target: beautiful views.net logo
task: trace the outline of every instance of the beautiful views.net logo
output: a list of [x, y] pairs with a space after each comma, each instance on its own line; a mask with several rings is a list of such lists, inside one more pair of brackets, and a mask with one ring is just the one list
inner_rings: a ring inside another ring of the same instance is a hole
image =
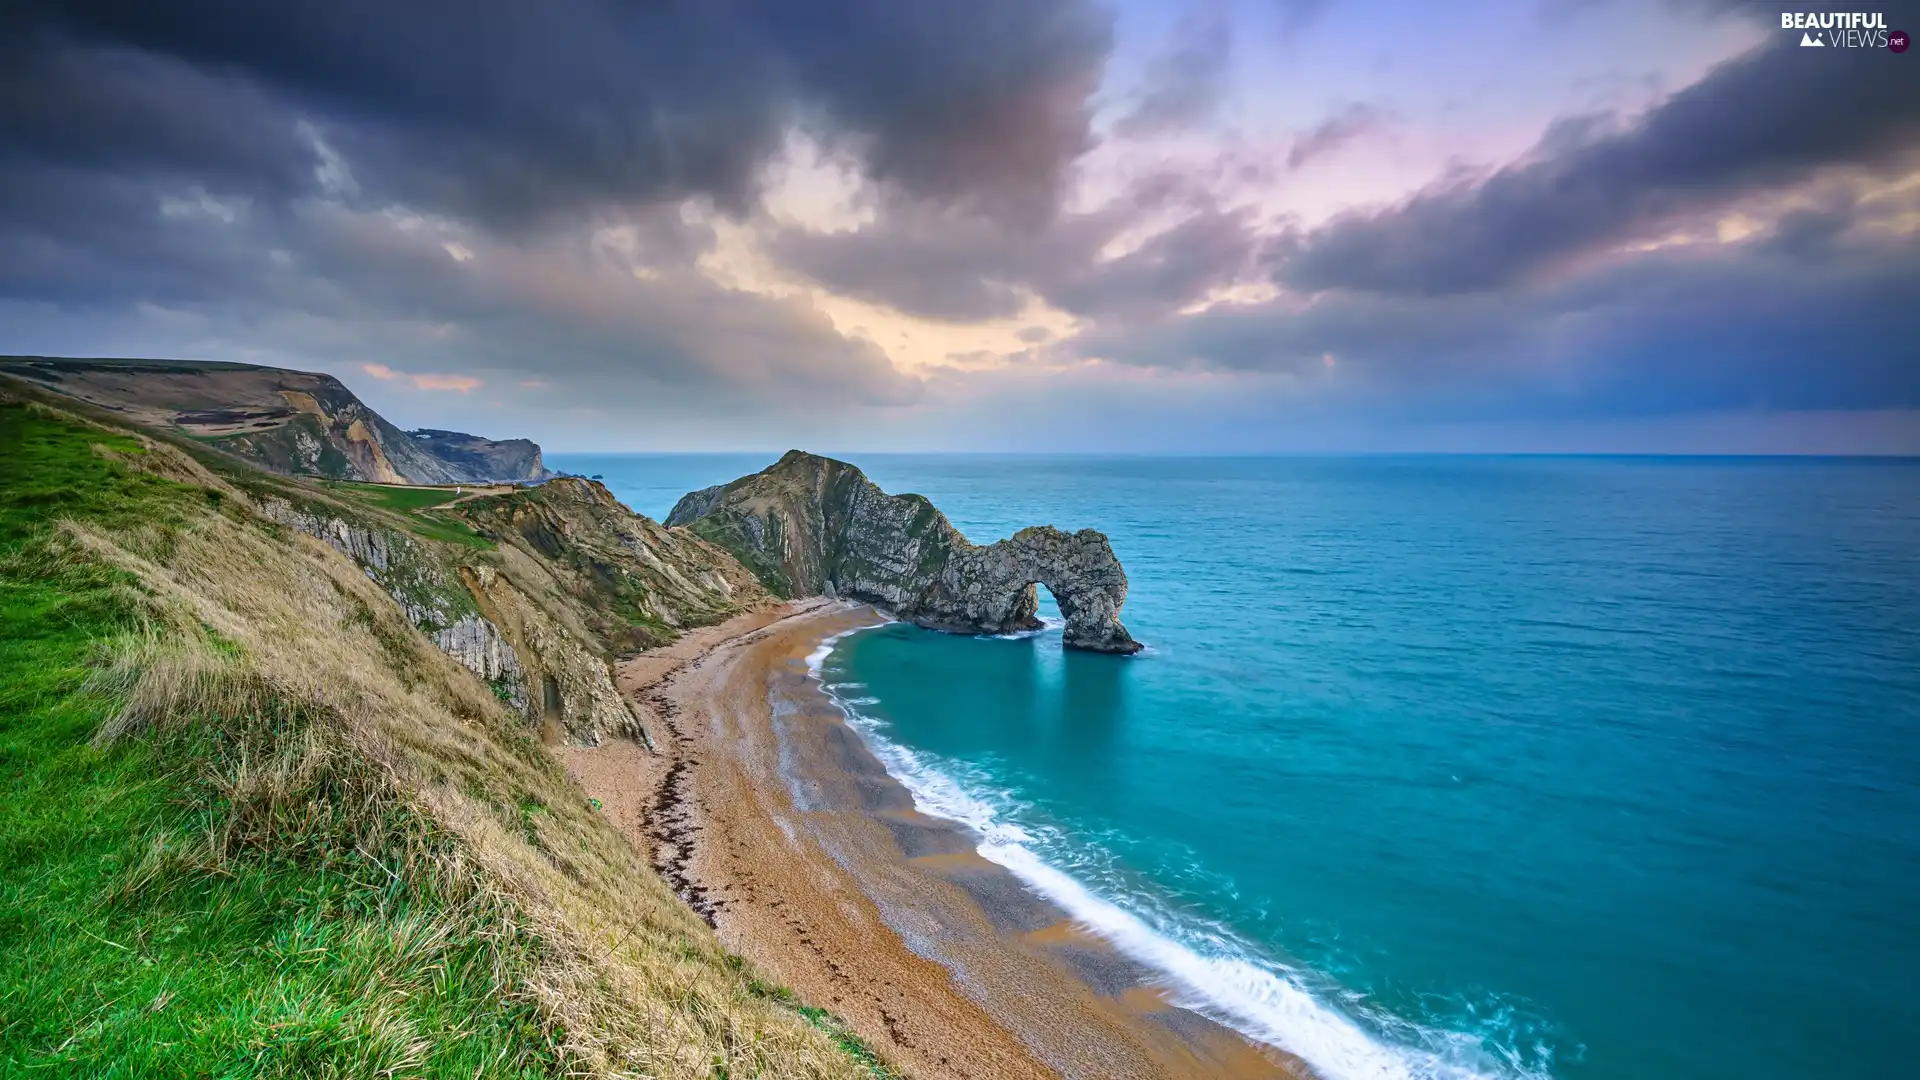
[[1905, 52], [1911, 42], [1906, 31], [1889, 30], [1883, 13], [1846, 12], [1784, 12], [1781, 17], [1782, 29], [1802, 31], [1801, 47], [1886, 48], [1894, 52]]

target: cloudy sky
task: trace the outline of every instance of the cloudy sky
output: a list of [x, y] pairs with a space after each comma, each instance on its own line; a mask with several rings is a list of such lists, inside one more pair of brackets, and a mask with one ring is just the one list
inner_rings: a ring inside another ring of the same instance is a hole
[[[334, 372], [395, 422], [535, 437], [551, 450], [1549, 450], [1920, 452], [1920, 52], [1802, 47], [1775, 7], [1715, 0], [1192, 0], [666, 0], [236, 0], [39, 4], [0, 16], [0, 352], [235, 359]], [[1888, 27], [1920, 29], [1920, 3], [1885, 10]]]

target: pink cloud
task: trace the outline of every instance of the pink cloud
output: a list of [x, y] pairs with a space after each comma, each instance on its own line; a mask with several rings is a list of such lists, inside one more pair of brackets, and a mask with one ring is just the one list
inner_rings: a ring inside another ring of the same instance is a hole
[[361, 363], [360, 367], [363, 372], [377, 379], [390, 380], [397, 378], [400, 373], [385, 365], [374, 363]]
[[481, 380], [470, 376], [447, 374], [415, 374], [408, 376], [416, 388], [426, 390], [444, 390], [465, 393], [483, 385]]

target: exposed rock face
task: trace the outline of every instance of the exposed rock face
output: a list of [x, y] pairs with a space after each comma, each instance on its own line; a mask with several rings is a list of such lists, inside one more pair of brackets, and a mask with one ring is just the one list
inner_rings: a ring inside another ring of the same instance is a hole
[[250, 365], [175, 360], [101, 360], [5, 356], [4, 370], [66, 395], [115, 412], [139, 424], [192, 435], [237, 456], [279, 472], [386, 483], [424, 484], [538, 481], [547, 478], [538, 446], [526, 440], [493, 441], [461, 433], [430, 430], [407, 434], [387, 421], [332, 376]]
[[469, 434], [435, 429], [417, 429], [407, 433], [416, 445], [454, 468], [465, 470], [468, 476], [477, 480], [520, 481], [537, 481], [551, 476], [544, 466], [540, 446], [528, 439], [493, 440]]
[[[926, 625], [965, 630], [983, 626], [1003, 632], [1039, 627], [1035, 582], [1049, 588], [1065, 619], [1064, 640], [1067, 645], [1098, 652], [1132, 653], [1141, 649], [1117, 618], [1129, 584], [1105, 534], [1089, 529], [1070, 534], [1049, 525], [1025, 528], [1009, 539], [957, 551], [940, 579], [939, 600], [916, 617]], [[958, 614], [956, 625], [942, 625], [944, 611]]]
[[445, 629], [435, 632], [432, 637], [438, 647], [486, 681], [493, 682], [518, 676], [519, 665], [510, 645], [492, 622], [478, 615], [466, 615]]
[[593, 638], [611, 653], [627, 652], [667, 643], [685, 627], [710, 624], [767, 599], [761, 583], [728, 553], [685, 531], [671, 530], [626, 508], [599, 482], [563, 476], [537, 488], [459, 503], [456, 511], [488, 537], [521, 550], [542, 563]]
[[466, 567], [462, 576], [488, 618], [527, 660], [520, 670], [526, 691], [524, 710], [546, 735], [591, 747], [611, 735], [645, 738], [640, 722], [614, 684], [608, 660], [590, 646], [578, 627], [568, 627], [563, 609], [550, 609], [540, 602], [542, 577], [537, 565], [508, 563], [514, 576], [490, 565]]
[[511, 644], [494, 624], [479, 613], [472, 595], [455, 570], [444, 565], [428, 546], [406, 534], [337, 517], [314, 508], [301, 508], [281, 498], [266, 498], [256, 504], [259, 515], [266, 520], [315, 537], [348, 558], [395, 600], [407, 617], [443, 651], [492, 686], [502, 699], [519, 711], [529, 711], [521, 667]]
[[1064, 643], [1077, 649], [1130, 654], [1140, 648], [1117, 618], [1127, 593], [1127, 579], [1104, 534], [1090, 529], [1071, 534], [1047, 525], [1028, 529], [984, 547], [970, 542], [922, 495], [887, 495], [850, 464], [792, 450], [763, 472], [683, 497], [668, 517], [668, 526], [684, 526], [733, 553], [775, 593], [786, 596], [837, 595], [876, 604], [920, 625], [948, 631], [1002, 633], [1038, 628], [1036, 583], [1047, 585], [1065, 617]]
[[396, 600], [413, 624], [431, 634], [452, 625], [474, 610], [460, 585], [436, 561], [421, 542], [405, 534], [352, 521], [310, 508], [297, 507], [284, 499], [268, 498], [258, 503], [259, 514], [267, 520], [313, 536], [349, 558]]
[[616, 688], [600, 637], [586, 624], [592, 605], [579, 599], [557, 577], [558, 565], [516, 547], [489, 554], [441, 547], [380, 525], [339, 516], [319, 506], [300, 506], [279, 497], [257, 503], [262, 518], [319, 539], [349, 559], [392, 596], [410, 620], [442, 650], [489, 685], [501, 699], [549, 737], [594, 746], [611, 734], [645, 737], [636, 718]]
[[528, 711], [549, 734], [591, 746], [612, 735], [647, 736], [610, 677], [609, 657], [669, 642], [684, 628], [716, 622], [767, 600], [765, 587], [730, 555], [686, 531], [668, 529], [620, 504], [602, 484], [576, 478], [560, 478], [536, 488], [459, 503], [456, 512], [499, 545], [498, 550], [470, 561], [461, 573], [487, 620], [497, 624], [520, 658]]

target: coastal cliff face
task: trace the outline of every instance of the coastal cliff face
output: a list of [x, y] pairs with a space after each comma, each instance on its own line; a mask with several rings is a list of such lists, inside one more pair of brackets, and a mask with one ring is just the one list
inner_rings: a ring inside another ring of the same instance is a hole
[[[412, 511], [398, 509], [376, 489], [319, 483], [259, 470], [247, 454], [231, 453], [235, 439], [257, 450], [265, 439], [307, 437], [297, 419], [271, 426], [272, 416], [241, 417], [242, 409], [181, 411], [217, 399], [274, 414], [277, 402], [295, 401], [310, 421], [320, 414], [382, 435], [348, 475], [397, 478], [397, 464], [415, 467], [423, 444], [474, 457], [470, 469], [504, 466], [542, 472], [538, 447], [525, 440], [498, 445], [451, 432], [429, 431], [422, 440], [390, 428], [331, 377], [263, 368], [187, 362], [44, 361], [0, 363], [0, 403], [16, 397], [78, 408], [101, 424], [133, 432], [148, 451], [128, 466], [216, 490], [290, 542], [303, 533], [345, 558], [394, 602], [409, 624], [486, 686], [494, 696], [548, 738], [592, 746], [610, 735], [647, 736], [612, 678], [612, 661], [625, 654], [671, 642], [686, 628], [718, 622], [770, 599], [757, 577], [725, 551], [684, 530], [671, 530], [624, 507], [599, 483], [564, 477], [535, 488], [500, 491]], [[193, 427], [257, 425], [264, 430], [213, 439]], [[302, 472], [282, 460], [271, 472]], [[219, 477], [198, 462], [214, 462]]]
[[595, 746], [610, 736], [649, 737], [614, 684], [610, 662], [621, 653], [669, 642], [684, 628], [718, 621], [768, 598], [758, 581], [726, 553], [683, 531], [671, 530], [628, 510], [598, 484], [559, 479], [546, 487], [462, 502], [455, 508], [493, 547], [438, 544], [405, 531], [409, 519], [345, 501], [285, 490], [254, 495], [255, 506], [263, 519], [318, 539], [349, 560], [388, 594], [417, 629], [491, 688], [495, 696], [553, 741]]
[[626, 508], [601, 483], [566, 476], [528, 490], [457, 503], [454, 510], [483, 535], [521, 553], [551, 580], [540, 587], [573, 609], [590, 636], [611, 653], [625, 653], [668, 643], [685, 627], [709, 624], [769, 599], [760, 582], [725, 551], [688, 532], [669, 529]]
[[429, 429], [405, 433], [366, 405], [333, 376], [250, 365], [168, 360], [94, 360], [30, 357], [0, 357], [0, 370], [54, 391], [110, 411], [139, 425], [183, 434], [235, 456], [279, 472], [372, 482], [425, 484], [539, 481], [548, 477], [538, 446], [527, 440], [494, 441], [467, 434]]
[[887, 495], [853, 465], [795, 450], [761, 473], [683, 496], [668, 518], [668, 526], [682, 526], [732, 553], [778, 596], [835, 595], [877, 604], [918, 625], [955, 632], [1005, 633], [1038, 628], [1036, 584], [1047, 586], [1065, 616], [1064, 643], [1072, 648], [1130, 654], [1141, 648], [1117, 618], [1127, 593], [1127, 578], [1105, 535], [1091, 529], [1070, 533], [1046, 525], [1022, 530], [1013, 537], [984, 546], [971, 543], [923, 495]]
[[464, 470], [466, 478], [475, 481], [538, 481], [551, 475], [544, 465], [541, 448], [529, 439], [493, 440], [465, 433], [434, 429], [417, 429], [407, 433], [415, 446], [457, 470]]

